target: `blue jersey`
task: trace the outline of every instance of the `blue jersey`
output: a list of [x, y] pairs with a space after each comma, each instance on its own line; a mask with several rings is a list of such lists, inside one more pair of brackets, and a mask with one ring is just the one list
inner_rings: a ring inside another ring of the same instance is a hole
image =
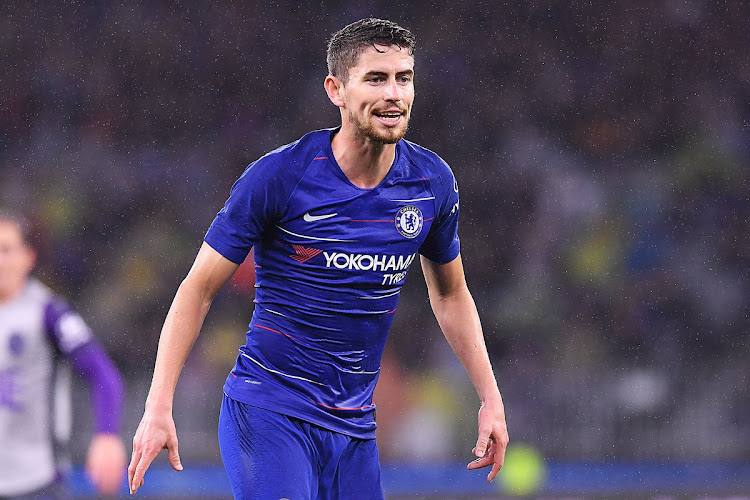
[[223, 389], [227, 395], [242, 402], [296, 417], [332, 430], [360, 438], [373, 438], [375, 431], [373, 393], [378, 377], [383, 349], [407, 272], [419, 254], [439, 263], [450, 262], [458, 256], [458, 188], [449, 166], [434, 153], [402, 139], [397, 143], [394, 163], [382, 182], [373, 189], [362, 189], [351, 183], [335, 161], [330, 143], [336, 129], [311, 132], [293, 143], [269, 153], [249, 166], [233, 187], [229, 198], [208, 230], [204, 241], [226, 258], [240, 264], [255, 246], [256, 286], [255, 309], [245, 343]]

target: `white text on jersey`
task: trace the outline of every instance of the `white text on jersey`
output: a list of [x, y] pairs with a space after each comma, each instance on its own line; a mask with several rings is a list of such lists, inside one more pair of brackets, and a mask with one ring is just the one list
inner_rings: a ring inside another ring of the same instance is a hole
[[407, 255], [381, 255], [359, 254], [350, 254], [334, 252], [333, 253], [323, 252], [326, 262], [326, 267], [334, 266], [339, 269], [348, 269], [368, 271], [402, 271], [408, 269], [417, 254]]

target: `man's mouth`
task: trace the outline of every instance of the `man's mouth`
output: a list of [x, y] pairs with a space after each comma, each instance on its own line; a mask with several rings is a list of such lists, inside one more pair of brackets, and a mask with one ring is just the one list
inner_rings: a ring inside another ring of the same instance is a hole
[[374, 115], [383, 123], [390, 126], [398, 124], [404, 114], [401, 110], [397, 111], [385, 111], [375, 112]]

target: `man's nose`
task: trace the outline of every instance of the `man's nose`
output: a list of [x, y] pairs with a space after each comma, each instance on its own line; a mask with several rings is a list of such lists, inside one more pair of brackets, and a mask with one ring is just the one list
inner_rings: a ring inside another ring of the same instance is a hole
[[388, 101], [400, 101], [402, 98], [402, 90], [394, 79], [389, 79], [385, 89], [384, 99]]

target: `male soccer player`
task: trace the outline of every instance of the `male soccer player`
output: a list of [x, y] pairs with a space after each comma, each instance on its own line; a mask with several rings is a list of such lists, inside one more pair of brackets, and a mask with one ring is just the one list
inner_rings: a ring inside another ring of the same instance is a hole
[[65, 359], [87, 379], [91, 391], [95, 422], [95, 432], [89, 447], [86, 465], [87, 473], [101, 494], [110, 496], [120, 490], [124, 476], [126, 460], [125, 448], [119, 434], [122, 388], [121, 376], [80, 316], [64, 301], [35, 279], [29, 277], [35, 262], [35, 253], [29, 242], [27, 225], [20, 216], [0, 211], [0, 498], [19, 500], [43, 499], [58, 500], [71, 498], [64, 484], [66, 465], [64, 449], [70, 430], [69, 400], [70, 384], [67, 364], [60, 363]]
[[329, 98], [341, 111], [341, 127], [313, 132], [270, 153], [250, 165], [233, 187], [229, 199], [210, 227], [193, 266], [179, 288], [162, 330], [153, 378], [144, 415], [135, 436], [129, 478], [132, 493], [142, 485], [146, 470], [160, 449], [166, 448], [173, 468], [182, 470], [171, 405], [178, 376], [215, 294], [255, 246], [257, 303], [246, 340], [226, 383], [219, 424], [220, 449], [236, 499], [382, 499], [372, 399], [385, 341], [405, 275], [419, 253], [433, 310], [448, 341], [467, 370], [480, 396], [479, 432], [470, 469], [493, 465], [487, 480], [493, 480], [502, 465], [508, 439], [502, 401], [486, 350], [477, 311], [464, 279], [457, 235], [459, 190], [449, 167], [435, 154], [404, 139], [414, 97], [414, 35], [391, 21], [367, 18], [347, 26], [332, 36], [328, 48], [329, 73], [324, 84]]

